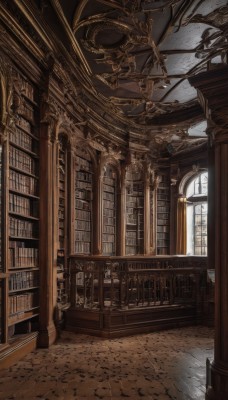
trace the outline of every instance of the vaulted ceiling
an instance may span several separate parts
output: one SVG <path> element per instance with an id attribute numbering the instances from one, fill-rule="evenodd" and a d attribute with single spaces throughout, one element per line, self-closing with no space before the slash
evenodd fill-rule
<path id="1" fill-rule="evenodd" d="M 101 133 L 109 130 L 114 137 L 127 138 L 132 143 L 153 147 L 156 144 L 171 144 L 179 151 L 190 143 L 200 145 L 204 140 L 206 126 L 202 110 L 199 104 L 196 91 L 189 83 L 188 79 L 198 73 L 215 67 L 219 64 L 227 62 L 228 38 L 228 6 L 226 0 L 43 0 L 39 1 L 33 0 L 33 5 L 38 6 L 41 19 L 52 35 L 49 35 L 50 40 L 61 44 L 58 56 L 64 66 L 66 58 L 71 61 L 73 79 L 78 95 L 78 99 L 85 111 L 83 117 L 88 126 Z M 19 0 L 13 0 L 19 5 Z"/>

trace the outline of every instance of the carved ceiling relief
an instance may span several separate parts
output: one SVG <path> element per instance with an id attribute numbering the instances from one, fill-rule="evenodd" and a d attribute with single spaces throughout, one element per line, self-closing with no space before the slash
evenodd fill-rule
<path id="1" fill-rule="evenodd" d="M 191 141 L 193 148 L 201 146 L 206 139 L 189 138 L 187 128 L 198 119 L 204 119 L 203 113 L 198 104 L 197 94 L 188 81 L 189 77 L 205 70 L 219 58 L 219 62 L 226 63 L 228 36 L 228 6 L 226 0 L 143 0 L 81 0 L 74 2 L 68 7 L 64 0 L 41 1 L 40 9 L 50 11 L 41 15 L 43 19 L 47 18 L 44 25 L 39 20 L 39 31 L 34 23 L 27 22 L 22 8 L 4 0 L 2 4 L 12 12 L 17 11 L 15 19 L 21 21 L 26 33 L 31 39 L 31 44 L 35 42 L 42 52 L 47 49 L 47 42 L 39 36 L 40 28 L 48 27 L 48 19 L 52 11 L 56 11 L 49 33 L 60 23 L 65 32 L 60 35 L 56 30 L 49 38 L 55 61 L 54 74 L 62 96 L 62 104 L 74 121 L 68 120 L 61 110 L 56 109 L 47 98 L 42 100 L 42 122 L 52 124 L 52 132 L 61 123 L 76 137 L 83 136 L 94 149 L 106 153 L 110 157 L 112 152 L 118 154 L 120 146 L 122 154 L 124 146 L 134 145 L 134 149 L 147 146 L 154 159 L 162 153 L 171 154 L 167 146 L 171 145 L 175 152 L 183 151 Z M 16 107 L 21 106 L 21 96 L 19 92 L 14 102 Z M 170 119 L 176 117 L 175 127 L 170 125 Z M 109 142 L 117 144 L 117 148 L 109 148 Z M 121 160 L 121 156 L 115 155 L 116 159 Z M 65 48 L 63 52 L 57 50 Z"/>
<path id="2" fill-rule="evenodd" d="M 142 16 L 142 10 L 140 6 L 140 2 L 127 2 L 123 1 L 121 8 L 118 2 L 120 10 L 117 20 L 109 17 L 110 11 L 102 14 L 94 15 L 86 20 L 82 20 L 74 29 L 75 35 L 82 26 L 85 30 L 84 38 L 80 40 L 84 48 L 88 51 L 96 55 L 95 60 L 97 64 L 104 64 L 108 72 L 96 74 L 96 77 L 111 88 L 116 89 L 121 86 L 121 82 L 125 80 L 130 81 L 138 87 L 137 92 L 146 100 L 150 100 L 154 86 L 162 81 L 168 83 L 167 78 L 167 73 L 163 57 L 154 42 L 151 34 L 152 30 L 153 20 L 149 12 Z M 137 51 L 143 46 L 143 51 L 148 54 L 148 58 L 143 66 L 139 67 L 137 60 Z M 114 38 L 113 42 L 104 43 L 102 37 L 104 35 L 113 36 L 114 33 Z M 159 71 L 159 76 L 152 78 L 148 77 L 155 66 Z"/>

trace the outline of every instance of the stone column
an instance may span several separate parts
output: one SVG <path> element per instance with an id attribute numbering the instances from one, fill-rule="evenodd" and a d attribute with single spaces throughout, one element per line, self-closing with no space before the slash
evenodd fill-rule
<path id="1" fill-rule="evenodd" d="M 209 207 L 214 207 L 215 226 L 214 227 L 214 239 L 210 233 L 209 238 L 208 248 L 213 247 L 209 252 L 209 257 L 213 257 L 214 252 L 215 268 L 215 327 L 214 360 L 211 367 L 211 386 L 207 387 L 206 400 L 228 400 L 228 70 L 227 66 L 224 65 L 219 68 L 200 74 L 190 80 L 190 83 L 197 88 L 200 101 L 204 109 L 205 115 L 208 121 L 209 147 L 213 141 L 213 146 L 210 151 L 212 152 L 214 147 L 214 156 L 210 155 L 214 164 L 214 179 L 214 186 L 215 198 L 210 199 L 211 191 L 209 191 Z"/>

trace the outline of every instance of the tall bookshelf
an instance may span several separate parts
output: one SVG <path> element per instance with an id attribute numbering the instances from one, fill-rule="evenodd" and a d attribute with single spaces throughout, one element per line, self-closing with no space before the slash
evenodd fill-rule
<path id="1" fill-rule="evenodd" d="M 57 262 L 57 303 L 60 309 L 64 307 L 68 304 L 68 283 L 67 279 L 68 275 L 67 266 L 67 139 L 64 135 L 60 134 L 58 140 L 58 193 L 59 191 L 58 199 L 58 239 Z M 59 317 L 60 321 L 62 318 L 62 313 Z"/>
<path id="2" fill-rule="evenodd" d="M 157 255 L 164 255 L 169 254 L 169 247 L 170 243 L 169 239 L 170 233 L 170 180 L 168 174 L 160 174 L 160 180 L 159 185 L 157 191 Z"/>
<path id="3" fill-rule="evenodd" d="M 0 344 L 3 342 L 4 338 L 3 317 L 4 319 L 3 299 L 3 291 L 6 283 L 6 279 L 7 278 L 3 279 L 3 274 L 4 272 L 2 258 L 3 260 L 2 253 L 2 234 L 3 226 L 2 222 L 3 218 L 2 206 L 3 202 L 2 203 L 3 187 L 2 181 L 3 173 L 3 169 L 2 150 L 2 146 L 0 143 Z"/>
<path id="4" fill-rule="evenodd" d="M 143 254 L 144 234 L 144 181 L 142 177 L 140 172 L 134 172 L 128 171 L 126 174 L 126 238 L 125 247 L 126 255 L 132 255 Z"/>
<path id="5" fill-rule="evenodd" d="M 8 313 L 7 320 L 9 337 L 14 336 L 18 333 L 27 333 L 37 329 L 37 325 L 39 313 L 39 202 L 39 142 L 38 119 L 38 93 L 35 87 L 18 73 L 17 78 L 17 88 L 20 94 L 20 98 L 16 112 L 17 116 L 15 126 L 9 129 L 9 182 L 8 205 L 8 230 L 9 237 L 8 272 L 9 276 L 8 287 Z"/>
<path id="6" fill-rule="evenodd" d="M 114 169 L 108 164 L 105 169 L 103 180 L 103 223 L 102 246 L 102 254 L 111 256 L 116 254 L 116 205 L 117 175 Z"/>
<path id="7" fill-rule="evenodd" d="M 88 255 L 92 253 L 92 243 L 93 245 L 92 231 L 93 189 L 93 166 L 90 154 L 83 148 L 77 147 L 76 152 L 76 163 L 75 186 L 75 254 L 86 254 Z"/>

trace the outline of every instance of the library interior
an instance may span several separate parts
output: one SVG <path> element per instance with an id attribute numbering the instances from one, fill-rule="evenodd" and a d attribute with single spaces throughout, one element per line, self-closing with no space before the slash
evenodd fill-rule
<path id="1" fill-rule="evenodd" d="M 228 20 L 228 0 L 0 0 L 0 400 L 100 399 L 111 400 L 123 398 L 157 400 L 228 400 Z"/>

